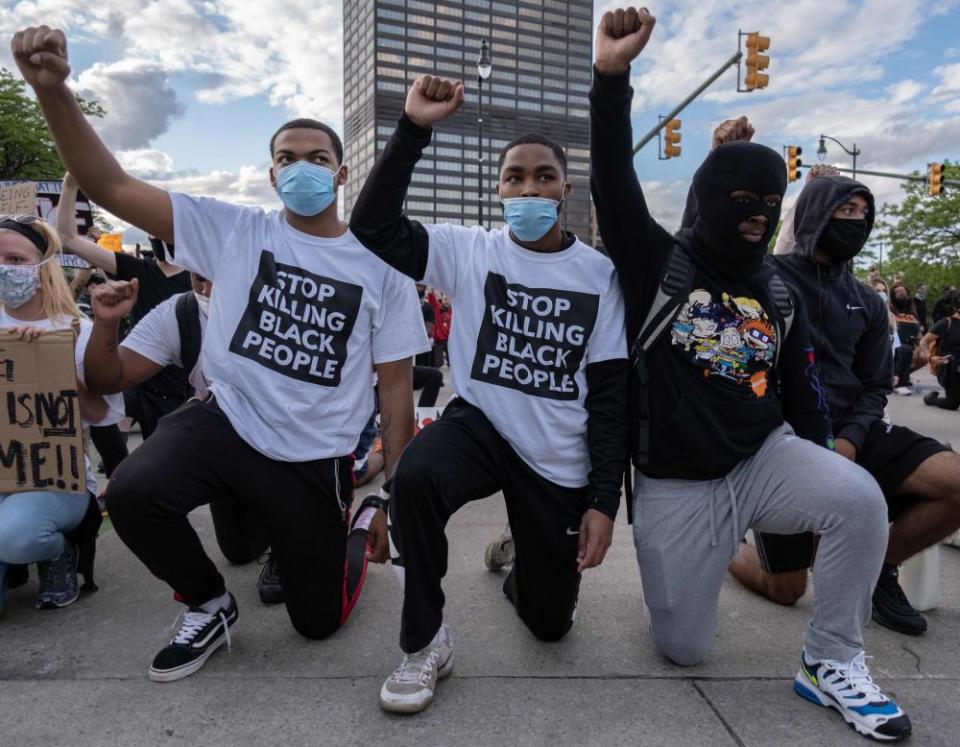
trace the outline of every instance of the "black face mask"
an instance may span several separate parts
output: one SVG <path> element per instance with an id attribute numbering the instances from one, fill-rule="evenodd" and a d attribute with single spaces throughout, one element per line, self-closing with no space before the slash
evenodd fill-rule
<path id="1" fill-rule="evenodd" d="M 780 201 L 769 205 L 763 198 L 773 195 L 783 197 L 787 182 L 782 157 L 771 149 L 754 143 L 736 142 L 718 146 L 707 158 L 694 175 L 692 187 L 696 198 L 698 215 L 692 229 L 701 253 L 718 271 L 729 277 L 746 277 L 760 268 L 779 219 L 781 210 Z M 755 216 L 766 217 L 765 231 L 759 241 L 749 241 L 740 234 L 739 224 Z M 754 199 L 734 199 L 729 196 L 733 191 L 745 191 L 758 196 Z"/>
<path id="2" fill-rule="evenodd" d="M 833 264 L 843 264 L 849 261 L 861 251 L 866 241 L 869 230 L 867 219 L 841 219 L 831 218 L 819 238 L 817 246 Z"/>
<path id="3" fill-rule="evenodd" d="M 897 296 L 892 296 L 891 302 L 894 308 L 901 312 L 906 313 L 911 310 L 911 300 L 908 298 L 901 298 Z"/>

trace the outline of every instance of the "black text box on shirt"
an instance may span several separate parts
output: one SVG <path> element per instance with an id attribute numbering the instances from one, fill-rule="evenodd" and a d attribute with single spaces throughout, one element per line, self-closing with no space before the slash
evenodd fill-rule
<path id="1" fill-rule="evenodd" d="M 574 375 L 579 369 L 598 314 L 599 296 L 583 292 L 545 288 L 531 288 L 508 282 L 502 274 L 488 273 L 484 288 L 485 310 L 479 333 L 471 377 L 475 380 L 513 389 L 535 396 L 558 400 L 577 400 L 581 394 Z"/>
<path id="2" fill-rule="evenodd" d="M 332 387 L 339 386 L 343 367 L 348 356 L 348 342 L 359 312 L 363 290 L 361 286 L 319 275 L 295 266 L 276 262 L 272 252 L 263 251 L 260 257 L 259 268 L 250 290 L 248 304 L 231 341 L 230 351 L 286 376 L 302 381 Z"/>

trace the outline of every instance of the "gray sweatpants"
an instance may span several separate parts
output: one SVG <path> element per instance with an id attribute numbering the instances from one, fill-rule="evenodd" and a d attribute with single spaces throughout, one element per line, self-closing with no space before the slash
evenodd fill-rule
<path id="1" fill-rule="evenodd" d="M 634 497 L 634 539 L 654 640 L 659 651 L 679 665 L 694 665 L 704 658 L 716 635 L 718 595 L 728 566 L 747 528 L 773 533 L 790 534 L 811 531 L 821 535 L 813 575 L 816 595 L 814 613 L 805 633 L 804 644 L 809 658 L 848 661 L 863 649 L 862 629 L 871 614 L 871 597 L 884 557 L 888 536 L 886 503 L 878 484 L 864 469 L 831 451 L 796 436 L 787 424 L 773 431 L 756 454 L 737 465 L 725 478 L 707 481 L 656 479 L 637 475 Z"/>

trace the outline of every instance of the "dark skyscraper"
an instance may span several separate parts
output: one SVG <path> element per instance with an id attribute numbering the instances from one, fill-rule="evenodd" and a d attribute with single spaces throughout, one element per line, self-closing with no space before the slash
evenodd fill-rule
<path id="1" fill-rule="evenodd" d="M 493 73 L 483 84 L 483 216 L 487 227 L 502 225 L 502 211 L 494 193 L 498 178 L 497 158 L 501 149 L 515 136 L 530 132 L 542 133 L 562 145 L 567 154 L 573 191 L 562 210 L 562 225 L 586 241 L 591 241 L 589 186 L 589 121 L 587 96 L 591 79 L 593 0 L 515 0 L 507 3 L 484 0 L 344 0 L 344 131 L 347 163 L 352 172 L 344 198 L 348 216 L 376 156 L 381 152 L 402 111 L 408 86 L 420 75 L 430 73 L 465 81 L 465 104 L 454 118 L 440 124 L 416 171 L 407 196 L 406 214 L 424 222 L 478 223 L 478 84 L 477 63 L 482 39 L 489 42 Z"/>

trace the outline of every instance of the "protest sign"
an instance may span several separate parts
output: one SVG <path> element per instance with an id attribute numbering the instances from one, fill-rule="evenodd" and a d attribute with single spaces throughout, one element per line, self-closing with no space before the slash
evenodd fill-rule
<path id="1" fill-rule="evenodd" d="M 11 183 L 7 186 L 0 186 L 0 215 L 16 216 L 27 214 L 36 214 L 36 188 L 34 183 L 30 182 Z"/>
<path id="2" fill-rule="evenodd" d="M 84 447 L 74 356 L 74 334 L 69 330 L 43 334 L 33 342 L 22 341 L 8 334 L 0 334 L 0 465 L 0 493 L 23 492 L 41 490 L 81 493 L 86 489 Z"/>
<path id="3" fill-rule="evenodd" d="M 123 235 L 122 233 L 104 233 L 97 241 L 98 246 L 113 252 L 121 252 Z"/>
<path id="4" fill-rule="evenodd" d="M 83 269 L 87 269 L 91 268 L 91 265 L 80 257 L 72 254 L 61 254 L 63 253 L 57 255 L 57 260 L 61 267 L 68 268 Z"/>
<path id="5" fill-rule="evenodd" d="M 0 214 L 13 214 L 28 213 L 35 214 L 49 224 L 53 224 L 56 219 L 56 209 L 62 189 L 62 181 L 50 181 L 28 182 L 16 180 L 0 180 L 0 195 L 9 188 L 23 189 L 25 185 L 32 185 L 35 196 L 30 206 L 18 213 L 13 213 L 4 209 L 0 209 Z M 76 215 L 77 231 L 84 236 L 93 224 L 92 206 L 82 193 L 78 193 L 76 201 Z"/>

